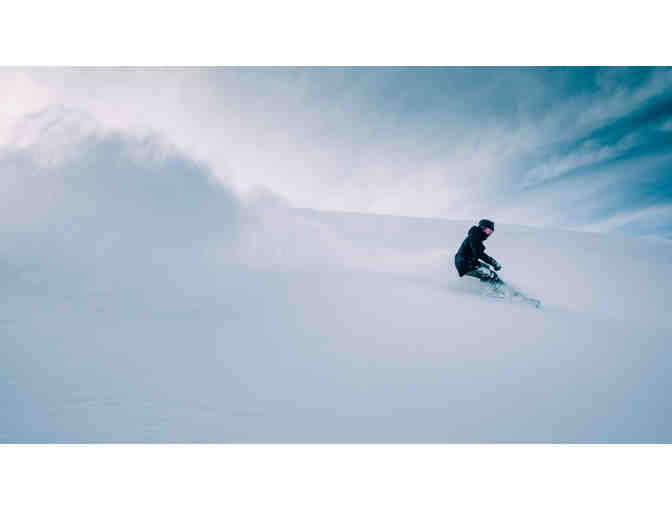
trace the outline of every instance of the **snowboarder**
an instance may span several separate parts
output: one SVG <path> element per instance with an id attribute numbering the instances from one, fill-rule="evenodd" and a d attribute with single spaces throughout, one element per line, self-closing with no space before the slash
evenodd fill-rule
<path id="1" fill-rule="evenodd" d="M 455 257 L 455 264 L 460 277 L 466 275 L 474 277 L 488 284 L 493 292 L 491 296 L 502 298 L 508 297 L 515 300 L 519 300 L 539 308 L 541 304 L 540 300 L 528 296 L 500 279 L 496 271 L 503 269 L 500 263 L 485 253 L 483 242 L 494 232 L 494 222 L 487 219 L 482 219 L 477 226 L 471 227 L 466 238 L 461 245 Z M 488 264 L 495 269 L 490 268 Z"/>
<path id="2" fill-rule="evenodd" d="M 494 231 L 494 222 L 488 219 L 483 219 L 479 221 L 478 226 L 472 226 L 468 232 L 467 238 L 463 241 L 455 257 L 455 264 L 460 277 L 466 275 L 474 277 L 491 285 L 496 288 L 501 286 L 502 282 L 495 271 L 501 270 L 502 266 L 496 260 L 485 253 L 485 247 L 483 243 Z M 495 268 L 493 271 L 487 264 Z"/>

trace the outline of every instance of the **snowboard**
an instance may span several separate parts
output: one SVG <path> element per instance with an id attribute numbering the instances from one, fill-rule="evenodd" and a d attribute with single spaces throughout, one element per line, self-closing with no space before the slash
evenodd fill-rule
<path id="1" fill-rule="evenodd" d="M 507 283 L 501 280 L 496 284 L 487 284 L 487 288 L 485 294 L 490 297 L 507 300 L 515 302 L 519 302 L 539 308 L 541 307 L 541 300 L 527 296 L 526 294 Z"/>

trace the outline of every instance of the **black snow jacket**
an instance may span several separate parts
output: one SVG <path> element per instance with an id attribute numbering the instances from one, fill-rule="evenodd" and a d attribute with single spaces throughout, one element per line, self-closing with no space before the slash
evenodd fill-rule
<path id="1" fill-rule="evenodd" d="M 477 226 L 472 226 L 469 231 L 466 239 L 464 240 L 455 256 L 455 264 L 460 277 L 477 267 L 479 258 L 492 266 L 496 266 L 496 261 L 485 253 L 485 247 L 483 242 L 487 237 L 483 231 Z"/>

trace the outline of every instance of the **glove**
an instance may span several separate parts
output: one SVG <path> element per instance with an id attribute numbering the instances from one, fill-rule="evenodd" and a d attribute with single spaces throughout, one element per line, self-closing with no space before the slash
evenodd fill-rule
<path id="1" fill-rule="evenodd" d="M 496 271 L 498 271 L 502 269 L 502 266 L 497 261 L 493 259 L 493 266 Z"/>

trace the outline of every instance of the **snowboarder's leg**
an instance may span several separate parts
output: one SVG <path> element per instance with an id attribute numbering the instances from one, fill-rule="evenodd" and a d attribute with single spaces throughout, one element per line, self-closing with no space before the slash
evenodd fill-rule
<path id="1" fill-rule="evenodd" d="M 474 277 L 484 282 L 493 284 L 501 282 L 496 272 L 491 269 L 488 265 L 479 261 L 479 265 L 470 271 L 464 274 Z"/>
<path id="2" fill-rule="evenodd" d="M 496 294 L 503 294 L 503 290 L 504 282 L 499 277 L 496 272 L 491 269 L 488 265 L 479 261 L 479 265 L 477 267 L 466 273 L 466 275 L 474 277 L 489 285 Z"/>

